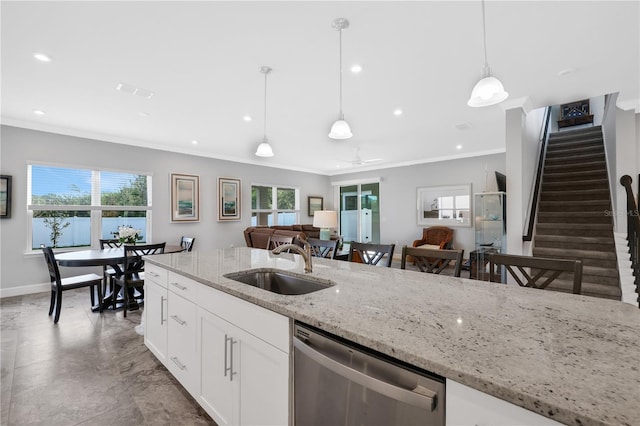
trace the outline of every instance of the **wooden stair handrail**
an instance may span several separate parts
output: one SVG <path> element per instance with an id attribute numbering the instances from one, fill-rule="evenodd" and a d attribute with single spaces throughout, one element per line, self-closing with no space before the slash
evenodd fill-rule
<path id="1" fill-rule="evenodd" d="M 632 179 L 629 175 L 625 175 L 620 178 L 620 184 L 625 187 L 627 199 L 627 236 L 633 272 L 635 279 L 634 281 L 638 295 L 637 299 L 639 308 L 640 308 L 640 218 L 638 209 L 638 205 L 634 196 L 632 186 Z"/>

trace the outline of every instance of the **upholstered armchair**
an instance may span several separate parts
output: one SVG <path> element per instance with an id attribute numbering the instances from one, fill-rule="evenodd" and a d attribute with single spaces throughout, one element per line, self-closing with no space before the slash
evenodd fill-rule
<path id="1" fill-rule="evenodd" d="M 454 230 L 445 226 L 431 226 L 433 227 L 423 228 L 423 234 L 422 239 L 416 240 L 412 243 L 413 247 L 419 247 L 424 246 L 424 248 L 437 249 L 450 249 L 452 246 L 453 234 Z"/>

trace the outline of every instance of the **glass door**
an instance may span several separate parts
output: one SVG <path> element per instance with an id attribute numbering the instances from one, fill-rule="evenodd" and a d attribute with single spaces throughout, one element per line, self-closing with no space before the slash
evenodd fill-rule
<path id="1" fill-rule="evenodd" d="M 379 182 L 340 186 L 340 232 L 344 242 L 348 242 L 352 241 L 374 243 L 380 243 L 380 231 Z"/>

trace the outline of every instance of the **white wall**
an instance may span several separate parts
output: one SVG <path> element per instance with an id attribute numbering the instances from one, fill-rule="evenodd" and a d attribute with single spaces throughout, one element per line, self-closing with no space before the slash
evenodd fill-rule
<path id="1" fill-rule="evenodd" d="M 2 173 L 13 177 L 12 218 L 0 221 L 0 297 L 42 289 L 42 287 L 28 287 L 49 281 L 43 254 L 26 254 L 27 204 L 26 196 L 27 184 L 27 161 L 35 161 L 103 168 L 153 172 L 152 240 L 178 244 L 181 235 L 196 236 L 194 250 L 245 245 L 243 230 L 250 225 L 251 193 L 250 188 L 252 183 L 297 186 L 300 190 L 301 223 L 312 223 L 312 218 L 307 215 L 306 200 L 309 195 L 322 196 L 329 202 L 332 193 L 327 176 L 252 165 L 137 147 L 6 126 L 1 126 L 0 166 Z M 169 176 L 173 172 L 200 175 L 200 223 L 170 223 Z M 217 223 L 217 177 L 231 177 L 240 178 L 242 182 L 242 221 Z M 61 273 L 66 274 L 88 273 L 90 268 L 62 268 Z"/>
<path id="2" fill-rule="evenodd" d="M 418 187 L 466 184 L 471 183 L 473 193 L 485 191 L 485 170 L 488 170 L 487 186 L 486 191 L 491 192 L 497 190 L 494 171 L 505 173 L 505 154 L 494 154 L 485 156 L 446 161 L 339 175 L 331 178 L 331 182 L 338 182 L 380 177 L 380 211 L 381 231 L 380 242 L 384 244 L 396 243 L 396 252 L 400 253 L 403 244 L 411 246 L 413 241 L 422 237 L 423 226 L 417 226 L 416 197 Z M 475 246 L 474 227 L 456 227 L 454 233 L 454 248 L 465 249 L 465 259 Z"/>
<path id="3" fill-rule="evenodd" d="M 615 126 L 616 146 L 615 157 L 616 165 L 616 180 L 613 187 L 616 192 L 616 203 L 614 206 L 614 212 L 616 216 L 616 232 L 627 233 L 627 228 L 626 191 L 619 181 L 623 175 L 629 175 L 632 179 L 632 186 L 637 197 L 639 165 L 638 161 L 640 148 L 640 140 L 637 127 L 638 119 L 633 110 L 625 111 L 617 107 L 615 111 L 616 119 Z"/>

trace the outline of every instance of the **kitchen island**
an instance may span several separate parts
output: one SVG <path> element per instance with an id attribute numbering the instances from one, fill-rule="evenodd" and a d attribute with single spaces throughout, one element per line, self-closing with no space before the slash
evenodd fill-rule
<path id="1" fill-rule="evenodd" d="M 226 278 L 225 274 L 247 270 L 271 268 L 303 273 L 304 263 L 300 256 L 291 254 L 274 255 L 264 249 L 232 248 L 221 250 L 148 256 L 149 263 L 282 315 L 302 322 L 562 423 L 573 425 L 607 424 L 616 425 L 640 425 L 640 309 L 620 302 L 493 283 L 314 258 L 311 276 L 332 281 L 336 286 L 304 295 L 290 296 L 276 294 Z"/>

